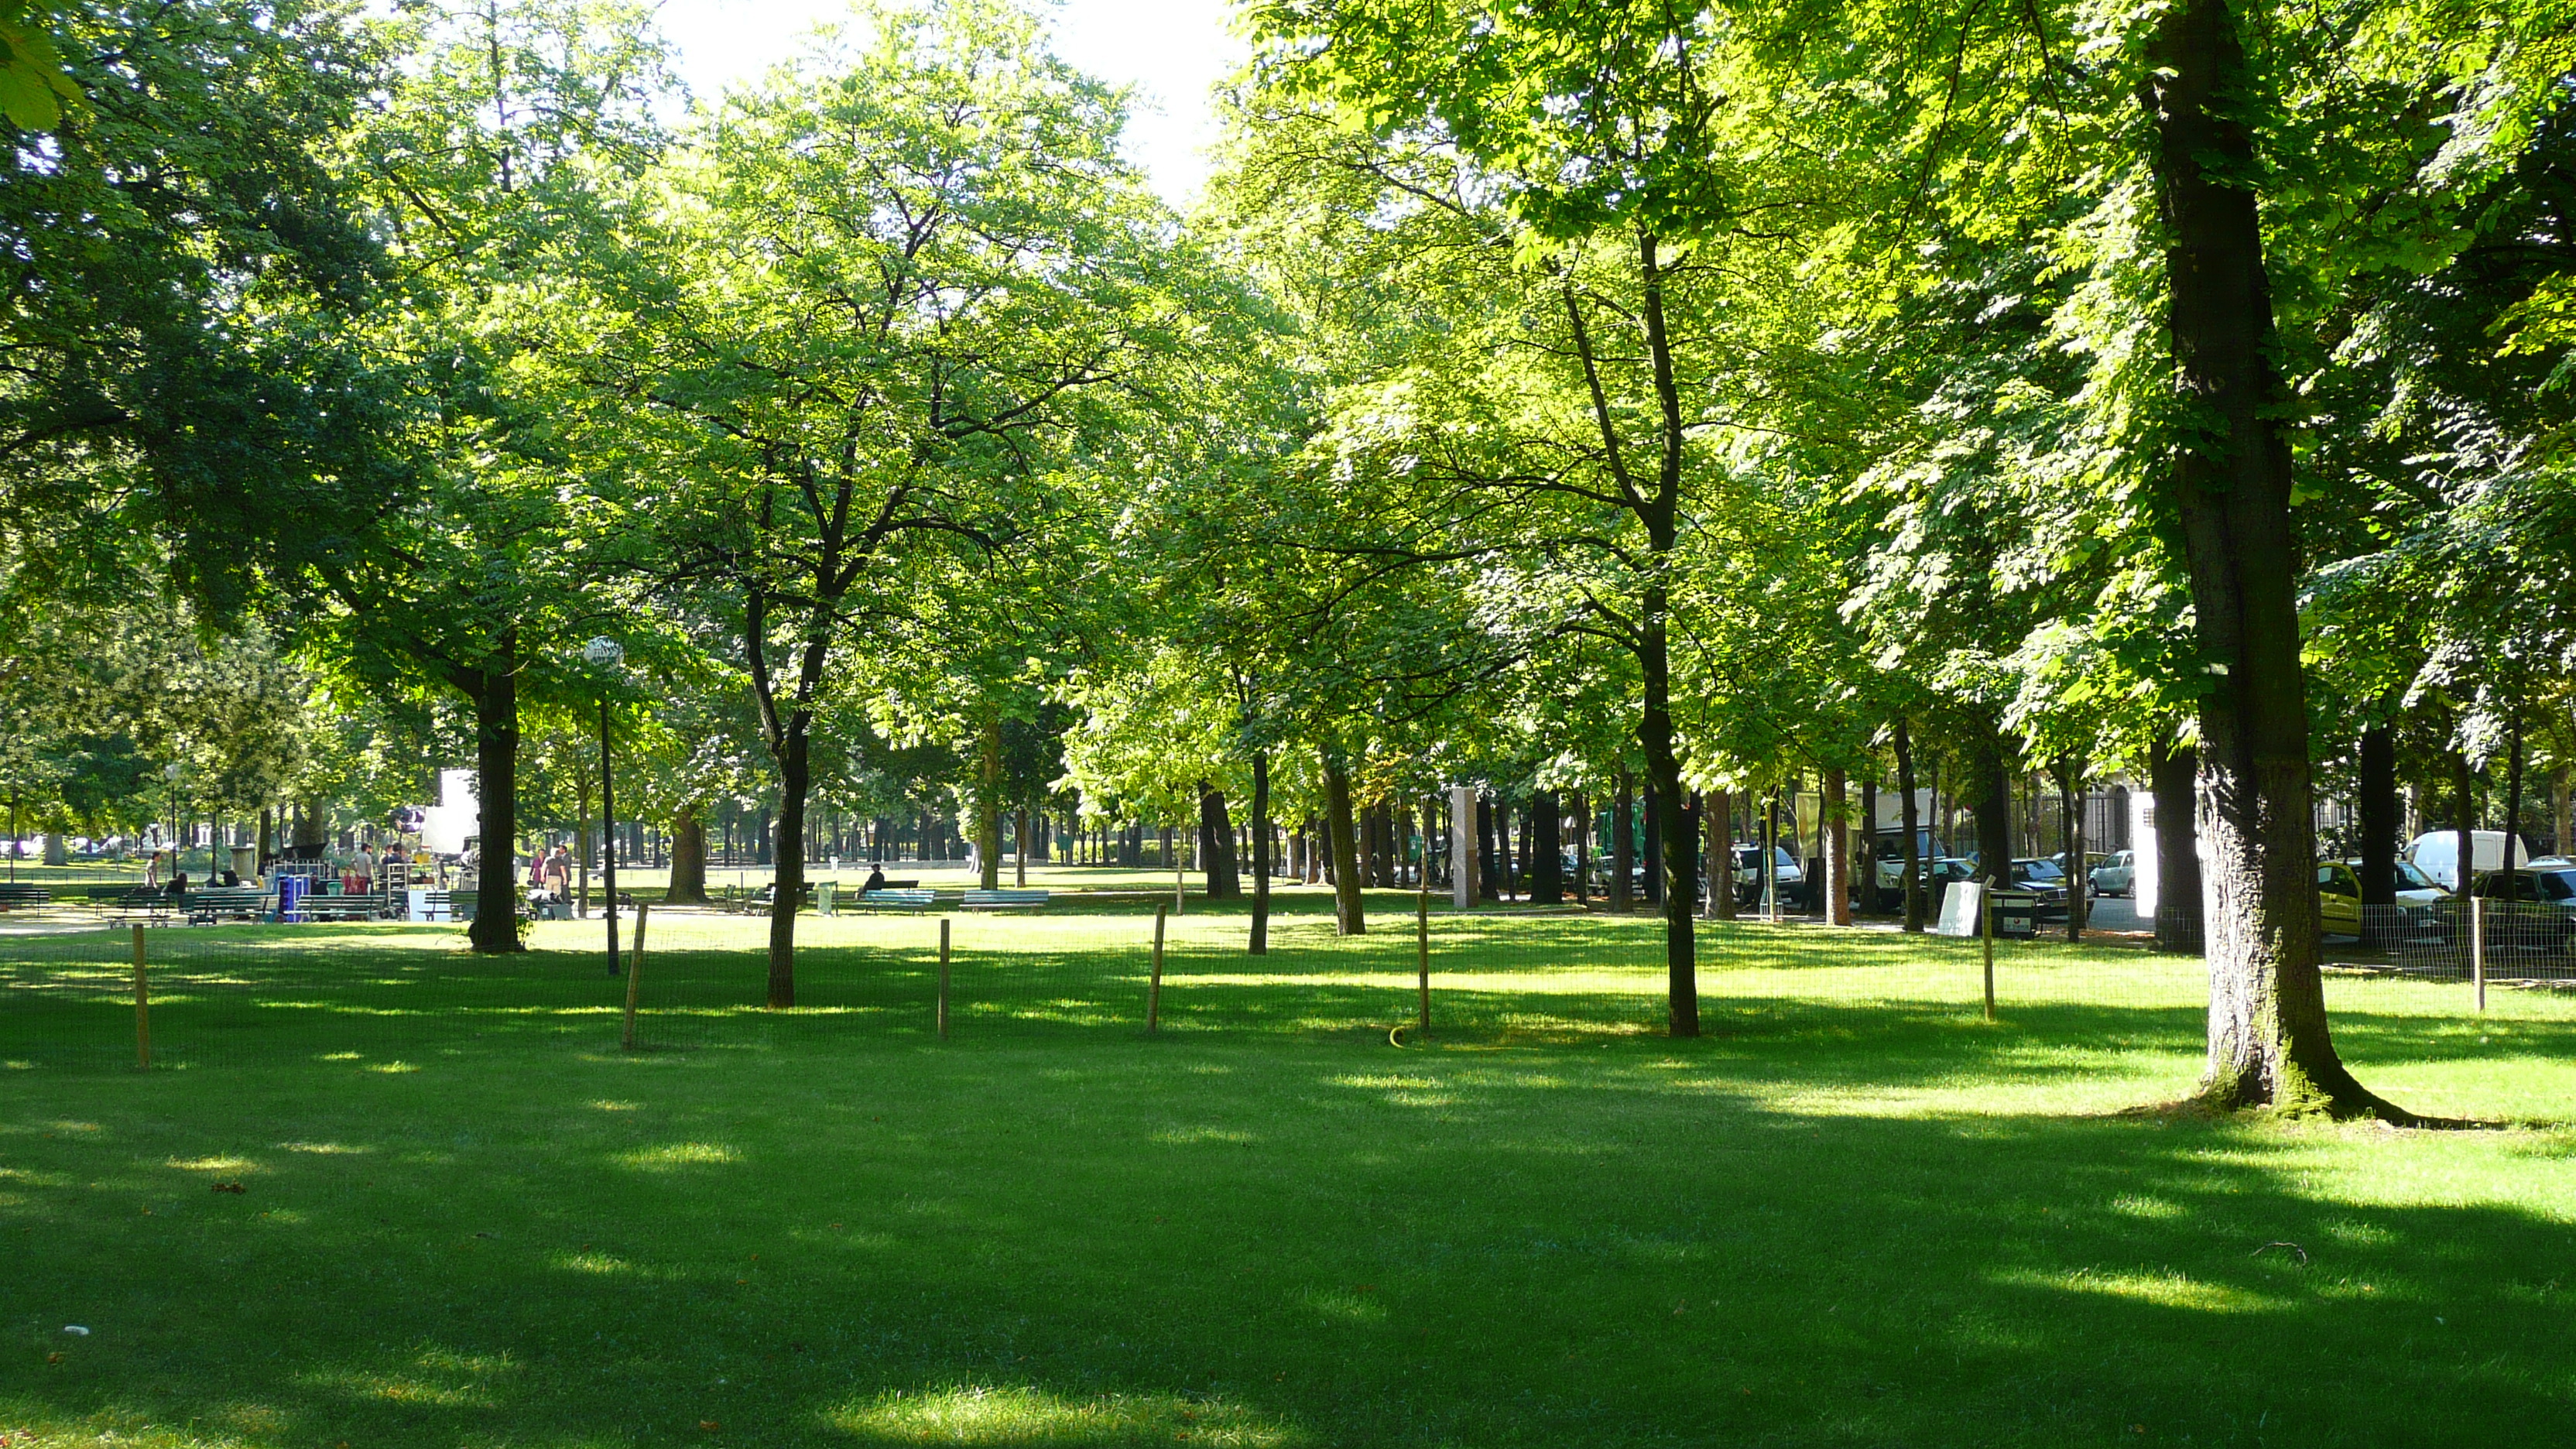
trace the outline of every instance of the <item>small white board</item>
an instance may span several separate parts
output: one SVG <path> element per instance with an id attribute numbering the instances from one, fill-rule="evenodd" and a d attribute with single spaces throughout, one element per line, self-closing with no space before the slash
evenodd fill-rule
<path id="1" fill-rule="evenodd" d="M 1945 893 L 1941 914 L 1934 933 L 1938 935 L 1973 938 L 1980 934 L 1979 925 L 1987 888 L 1983 883 L 1967 881 L 1952 881 Z"/>

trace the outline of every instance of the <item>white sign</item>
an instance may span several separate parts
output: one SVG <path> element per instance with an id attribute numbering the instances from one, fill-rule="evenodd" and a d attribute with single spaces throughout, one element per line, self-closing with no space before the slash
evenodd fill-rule
<path id="1" fill-rule="evenodd" d="M 1980 933 L 1979 921 L 1984 907 L 1987 887 L 1983 883 L 1967 881 L 1952 881 L 1945 894 L 1940 919 L 1935 929 L 1935 934 L 1958 937 L 1977 937 Z"/>

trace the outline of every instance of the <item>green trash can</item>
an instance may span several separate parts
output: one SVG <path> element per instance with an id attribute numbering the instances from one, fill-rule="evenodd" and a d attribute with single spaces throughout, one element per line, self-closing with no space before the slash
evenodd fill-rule
<path id="1" fill-rule="evenodd" d="M 816 890 L 817 913 L 822 916 L 831 916 L 835 914 L 837 882 L 825 881 L 817 884 Z"/>

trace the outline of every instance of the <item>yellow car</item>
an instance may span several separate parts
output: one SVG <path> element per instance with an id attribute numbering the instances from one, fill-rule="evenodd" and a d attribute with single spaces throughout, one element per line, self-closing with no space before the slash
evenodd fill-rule
<path id="1" fill-rule="evenodd" d="M 2321 935 L 2360 938 L 2363 933 L 2362 894 L 2357 875 L 2351 867 L 2340 862 L 2324 862 L 2317 867 L 2317 883 Z"/>

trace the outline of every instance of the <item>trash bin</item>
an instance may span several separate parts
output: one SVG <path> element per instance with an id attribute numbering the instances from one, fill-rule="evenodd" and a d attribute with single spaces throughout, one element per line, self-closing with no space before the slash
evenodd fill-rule
<path id="1" fill-rule="evenodd" d="M 835 915 L 837 883 L 829 880 L 816 884 L 817 914 L 823 916 Z"/>
<path id="2" fill-rule="evenodd" d="M 2036 894 L 2026 891 L 1998 889 L 1991 893 L 1994 935 L 2000 939 L 2034 939 L 2036 935 L 2036 913 L 2038 902 Z"/>

